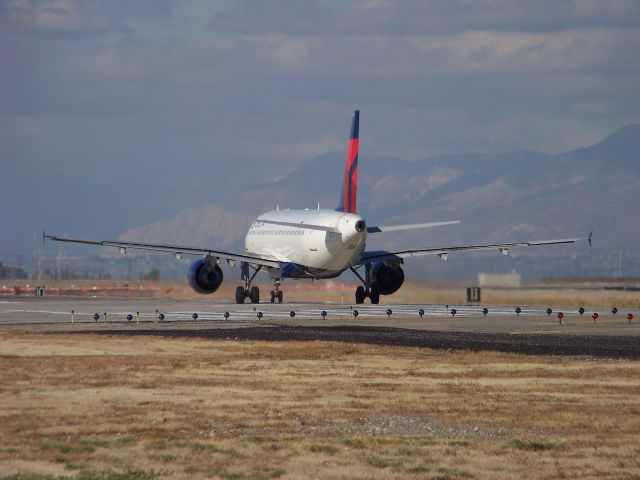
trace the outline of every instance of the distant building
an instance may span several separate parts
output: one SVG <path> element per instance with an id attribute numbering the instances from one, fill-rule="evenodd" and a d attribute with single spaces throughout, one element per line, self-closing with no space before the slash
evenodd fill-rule
<path id="1" fill-rule="evenodd" d="M 516 288 L 521 286 L 521 274 L 514 272 L 510 273 L 502 274 L 480 273 L 478 275 L 478 285 L 481 287 L 512 288 Z"/>

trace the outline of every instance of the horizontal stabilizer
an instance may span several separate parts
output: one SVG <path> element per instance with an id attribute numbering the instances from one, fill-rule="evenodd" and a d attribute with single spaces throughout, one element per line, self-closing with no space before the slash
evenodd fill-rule
<path id="1" fill-rule="evenodd" d="M 391 232 L 395 231 L 416 229 L 429 228 L 450 225 L 462 223 L 458 220 L 453 221 L 434 222 L 419 224 L 410 224 L 390 226 L 375 226 L 367 228 L 367 232 L 370 233 Z"/>

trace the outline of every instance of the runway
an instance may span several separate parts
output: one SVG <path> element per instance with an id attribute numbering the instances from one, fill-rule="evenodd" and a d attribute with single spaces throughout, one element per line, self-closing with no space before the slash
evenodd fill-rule
<path id="1" fill-rule="evenodd" d="M 328 340 L 422 346 L 436 348 L 463 348 L 540 353 L 605 356 L 632 358 L 640 357 L 640 320 L 636 311 L 621 309 L 614 315 L 609 309 L 588 309 L 580 316 L 577 307 L 551 307 L 551 315 L 542 307 L 520 306 L 521 312 L 516 315 L 515 306 L 488 305 L 486 315 L 482 312 L 483 305 L 404 304 L 357 305 L 317 304 L 306 303 L 240 305 L 226 302 L 194 301 L 182 302 L 154 299 L 109 299 L 16 297 L 0 299 L 0 329 L 7 330 L 46 333 L 103 333 L 132 335 L 195 336 L 211 338 L 232 338 L 282 340 Z M 598 318 L 593 319 L 593 312 L 598 312 Z M 634 315 L 628 322 L 627 313 Z M 562 311 L 562 322 L 557 316 Z"/>

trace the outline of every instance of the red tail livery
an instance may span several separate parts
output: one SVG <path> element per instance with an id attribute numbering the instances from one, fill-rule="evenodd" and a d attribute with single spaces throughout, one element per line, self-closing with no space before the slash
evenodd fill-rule
<path id="1" fill-rule="evenodd" d="M 359 134 L 359 110 L 353 111 L 353 117 L 351 127 L 351 132 L 348 144 L 346 158 L 341 199 L 340 203 L 336 210 L 348 213 L 356 213 L 358 166 Z"/>

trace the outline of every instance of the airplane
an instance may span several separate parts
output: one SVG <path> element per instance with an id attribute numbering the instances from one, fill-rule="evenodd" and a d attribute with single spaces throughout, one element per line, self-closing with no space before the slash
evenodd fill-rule
<path id="1" fill-rule="evenodd" d="M 239 261 L 242 284 L 236 288 L 235 301 L 241 305 L 248 298 L 253 305 L 260 302 L 259 288 L 252 284 L 257 274 L 263 270 L 270 276 L 274 286 L 269 295 L 270 302 L 283 303 L 283 294 L 280 284 L 283 279 L 328 279 L 337 277 L 347 270 L 352 271 L 362 284 L 355 289 L 355 304 L 362 304 L 367 297 L 372 304 L 378 304 L 382 295 L 390 295 L 400 290 L 405 278 L 402 265 L 407 258 L 434 254 L 446 262 L 450 253 L 465 251 L 496 250 L 508 256 L 510 248 L 574 243 L 584 240 L 591 244 L 592 232 L 588 237 L 495 244 L 471 245 L 430 248 L 420 248 L 398 251 L 366 251 L 367 236 L 387 232 L 437 227 L 461 223 L 457 220 L 390 226 L 368 226 L 364 218 L 357 213 L 358 160 L 359 144 L 359 109 L 353 112 L 342 184 L 342 194 L 336 209 L 278 209 L 263 214 L 256 218 L 245 236 L 245 252 L 231 252 L 206 248 L 118 241 L 65 238 L 43 233 L 43 240 L 115 247 L 124 255 L 128 249 L 173 253 L 179 260 L 184 255 L 203 256 L 191 264 L 188 271 L 188 283 L 199 294 L 211 294 L 217 291 L 223 282 L 223 272 L 219 264 L 224 259 L 232 266 Z"/>

